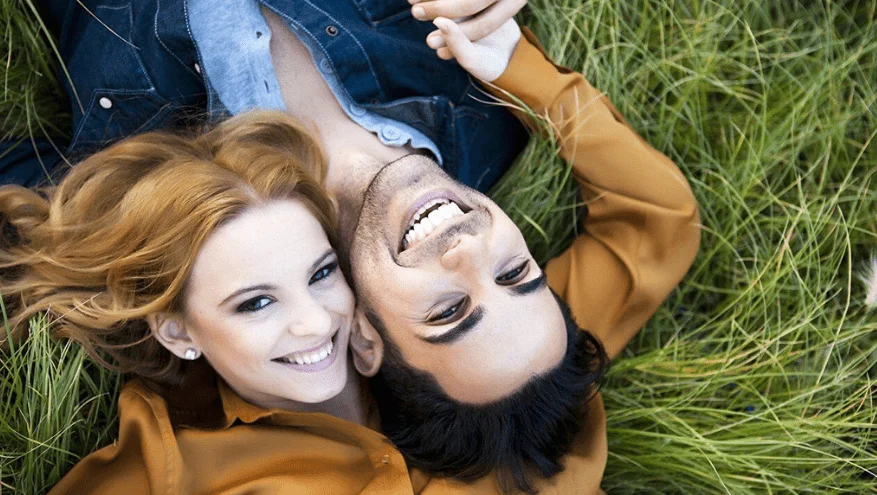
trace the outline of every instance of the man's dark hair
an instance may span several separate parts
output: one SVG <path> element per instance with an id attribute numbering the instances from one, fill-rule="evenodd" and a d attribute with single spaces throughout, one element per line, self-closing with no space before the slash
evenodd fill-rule
<path id="1" fill-rule="evenodd" d="M 561 363 L 553 369 L 532 379 L 514 394 L 495 402 L 481 405 L 466 404 L 451 399 L 441 388 L 433 375 L 413 368 L 403 361 L 398 347 L 393 343 L 378 316 L 367 312 L 368 319 L 384 338 L 385 354 L 381 370 L 371 381 L 371 388 L 380 413 L 383 432 L 401 451 L 409 465 L 439 476 L 449 477 L 472 482 L 495 471 L 500 488 L 505 494 L 516 488 L 527 493 L 535 493 L 530 474 L 532 470 L 547 479 L 564 469 L 559 460 L 568 450 L 584 422 L 588 402 L 597 392 L 599 383 L 608 365 L 608 359 L 599 340 L 577 326 L 567 305 L 554 294 L 565 321 L 568 339 L 566 352 Z"/>

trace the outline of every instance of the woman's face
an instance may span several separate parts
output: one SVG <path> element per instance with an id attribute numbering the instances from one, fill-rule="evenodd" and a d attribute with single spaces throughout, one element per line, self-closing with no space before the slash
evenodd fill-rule
<path id="1" fill-rule="evenodd" d="M 316 403 L 328 400 L 340 393 L 348 379 L 348 345 L 354 310 L 354 297 L 338 267 L 338 260 L 320 223 L 299 200 L 283 200 L 250 209 L 216 229 L 206 240 L 196 258 L 186 292 L 184 321 L 186 332 L 220 376 L 244 399 L 264 407 L 289 407 L 289 402 Z"/>

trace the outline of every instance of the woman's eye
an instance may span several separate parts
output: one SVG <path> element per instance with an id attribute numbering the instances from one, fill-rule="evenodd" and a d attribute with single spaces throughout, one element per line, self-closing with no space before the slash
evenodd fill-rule
<path id="1" fill-rule="evenodd" d="M 246 301 L 241 304 L 237 307 L 236 311 L 241 313 L 246 312 L 254 312 L 259 310 L 273 303 L 275 301 L 271 298 L 266 296 L 259 296 Z"/>
<path id="2" fill-rule="evenodd" d="M 529 266 L 529 260 L 521 265 L 502 274 L 496 278 L 496 281 L 501 284 L 507 285 L 516 282 L 522 278 L 526 273 Z"/>
<path id="3" fill-rule="evenodd" d="M 429 318 L 428 321 L 433 323 L 442 321 L 447 320 L 451 318 L 459 312 L 463 306 L 465 302 L 465 298 L 459 301 L 452 306 L 446 309 L 440 313 L 436 315 Z"/>
<path id="4" fill-rule="evenodd" d="M 328 277 L 335 272 L 338 267 L 338 262 L 336 261 L 328 264 L 318 269 L 316 273 L 311 277 L 309 281 L 309 285 L 315 283 Z"/>

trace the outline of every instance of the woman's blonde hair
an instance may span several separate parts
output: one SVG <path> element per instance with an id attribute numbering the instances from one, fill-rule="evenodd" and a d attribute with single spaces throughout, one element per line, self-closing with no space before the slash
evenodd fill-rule
<path id="1" fill-rule="evenodd" d="M 235 117 L 203 134 L 191 136 L 161 132 L 142 134 L 113 145 L 76 165 L 58 186 L 35 192 L 18 186 L 0 186 L 0 225 L 4 234 L 0 246 L 0 289 L 13 339 L 26 335 L 30 318 L 43 311 L 48 315 L 53 335 L 77 341 L 100 363 L 110 368 L 171 382 L 179 377 L 180 361 L 153 338 L 145 317 L 156 312 L 182 311 L 185 284 L 200 246 L 217 226 L 255 206 L 282 199 L 300 199 L 321 223 L 334 245 L 336 222 L 335 210 L 322 185 L 327 163 L 315 139 L 299 123 L 279 112 L 253 112 Z"/>

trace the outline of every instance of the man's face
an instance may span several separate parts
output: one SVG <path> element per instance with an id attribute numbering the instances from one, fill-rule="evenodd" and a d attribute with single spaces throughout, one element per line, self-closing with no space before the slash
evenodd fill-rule
<path id="1" fill-rule="evenodd" d="M 359 220 L 348 229 L 344 244 L 350 247 L 349 258 L 360 304 L 379 317 L 407 364 L 433 375 L 446 393 L 455 400 L 475 404 L 492 402 L 519 390 L 532 376 L 547 372 L 561 361 L 568 342 L 563 318 L 542 273 L 529 252 L 520 231 L 502 210 L 485 196 L 451 180 L 431 159 L 411 154 L 384 167 L 367 189 Z"/>

